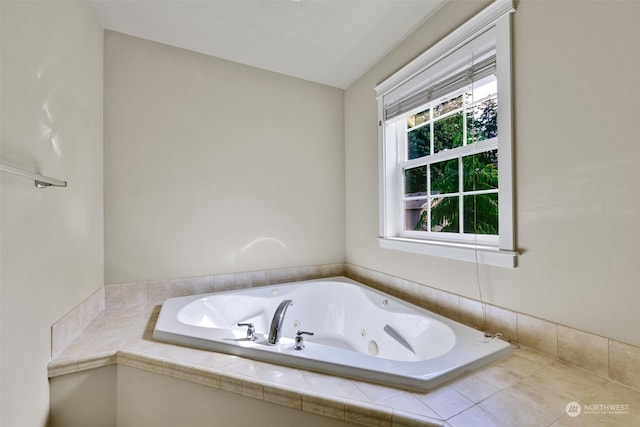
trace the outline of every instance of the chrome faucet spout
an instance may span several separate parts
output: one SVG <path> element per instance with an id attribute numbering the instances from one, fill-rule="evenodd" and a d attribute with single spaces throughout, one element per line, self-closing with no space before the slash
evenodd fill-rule
<path id="1" fill-rule="evenodd" d="M 281 302 L 275 312 L 271 323 L 269 332 L 268 337 L 268 345 L 274 345 L 278 344 L 280 338 L 282 333 L 282 326 L 287 308 L 292 304 L 292 300 L 288 299 Z"/>

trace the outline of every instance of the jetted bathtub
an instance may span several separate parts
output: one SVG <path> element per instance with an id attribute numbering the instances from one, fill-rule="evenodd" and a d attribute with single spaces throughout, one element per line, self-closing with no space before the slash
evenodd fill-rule
<path id="1" fill-rule="evenodd" d="M 152 336 L 160 341 L 212 350 L 274 363 L 336 374 L 390 385 L 420 390 L 428 390 L 460 374 L 499 359 L 511 353 L 511 344 L 499 339 L 488 338 L 481 332 L 345 278 L 339 277 L 168 299 L 164 302 Z M 288 300 L 293 301 L 284 313 L 282 335 L 277 345 L 268 345 L 267 337 L 274 314 L 282 302 Z M 304 348 L 296 351 L 294 343 L 297 331 L 310 332 L 314 335 L 304 335 Z M 238 323 L 255 325 L 256 340 L 247 339 L 247 326 L 238 326 Z"/>

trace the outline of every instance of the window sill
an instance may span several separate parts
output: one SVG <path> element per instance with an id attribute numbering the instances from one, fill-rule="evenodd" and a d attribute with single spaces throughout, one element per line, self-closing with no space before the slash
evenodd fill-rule
<path id="1" fill-rule="evenodd" d="M 431 241 L 422 241 L 404 238 L 380 238 L 379 241 L 381 248 L 439 257 L 471 262 L 477 262 L 483 264 L 509 268 L 515 268 L 517 259 L 518 253 L 513 251 L 502 250 L 490 247 L 456 243 Z"/>

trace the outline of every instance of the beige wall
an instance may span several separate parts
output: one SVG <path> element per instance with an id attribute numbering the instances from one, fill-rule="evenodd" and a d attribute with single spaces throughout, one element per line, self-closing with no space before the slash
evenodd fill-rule
<path id="1" fill-rule="evenodd" d="M 252 427 L 260 425 L 286 427 L 304 426 L 309 427 L 347 427 L 353 424 L 261 400 L 202 385 L 125 366 L 110 366 L 57 377 L 51 379 L 51 427 L 106 427 L 111 426 L 132 427 L 219 426 Z"/>
<path id="2" fill-rule="evenodd" d="M 640 2 L 560 2 L 522 0 L 514 17 L 515 144 L 517 241 L 521 254 L 517 269 L 481 266 L 478 271 L 483 296 L 491 303 L 598 334 L 639 345 L 640 257 L 640 120 Z M 406 278 L 478 300 L 475 268 L 474 264 L 379 249 L 377 241 L 377 182 L 376 106 L 373 87 L 478 11 L 487 3 L 453 1 L 348 89 L 345 96 L 346 192 L 347 262 Z"/>
<path id="3" fill-rule="evenodd" d="M 50 359 L 50 326 L 103 284 L 103 184 L 102 180 L 103 140 L 102 116 L 103 32 L 89 2 L 46 2 L 26 1 L 14 2 L 2 0 L 0 4 L 1 24 L 0 141 L 2 162 L 69 181 L 68 188 L 35 189 L 33 180 L 2 173 L 0 177 L 0 426 L 36 426 L 45 424 L 48 410 L 47 364 Z"/>
<path id="4" fill-rule="evenodd" d="M 341 262 L 344 258 L 344 172 L 343 91 L 112 32 L 105 34 L 105 282 L 113 283 Z"/>

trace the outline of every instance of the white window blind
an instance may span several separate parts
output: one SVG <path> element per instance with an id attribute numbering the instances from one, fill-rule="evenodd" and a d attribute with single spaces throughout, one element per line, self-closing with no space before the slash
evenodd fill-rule
<path id="1" fill-rule="evenodd" d="M 389 120 L 430 102 L 495 72 L 496 67 L 495 40 L 495 29 L 492 28 L 438 61 L 417 73 L 383 97 L 384 111 L 384 119 Z"/>

